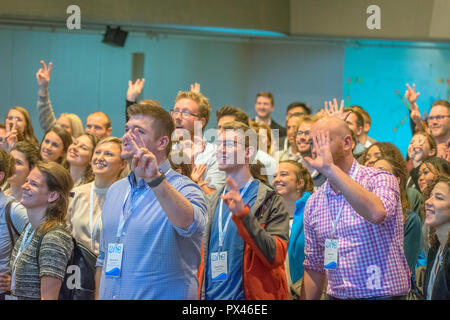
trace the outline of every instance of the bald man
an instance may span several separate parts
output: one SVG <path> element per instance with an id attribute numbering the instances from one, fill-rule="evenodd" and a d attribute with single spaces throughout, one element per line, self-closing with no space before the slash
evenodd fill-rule
<path id="1" fill-rule="evenodd" d="M 410 288 L 409 271 L 403 249 L 403 225 L 399 186 L 395 177 L 388 173 L 359 165 L 352 154 L 353 141 L 350 129 L 344 121 L 333 117 L 326 117 L 313 124 L 311 131 L 313 141 L 312 158 L 304 157 L 311 166 L 327 177 L 327 181 L 309 198 L 304 211 L 305 251 L 305 271 L 301 299 L 320 299 L 325 279 L 328 278 L 327 299 L 331 300 L 350 299 L 405 299 Z"/>

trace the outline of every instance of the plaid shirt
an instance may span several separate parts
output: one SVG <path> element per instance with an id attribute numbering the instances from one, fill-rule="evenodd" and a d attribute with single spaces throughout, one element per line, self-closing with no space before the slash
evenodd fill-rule
<path id="1" fill-rule="evenodd" d="M 335 194 L 328 180 L 310 197 L 305 207 L 304 219 L 305 241 L 305 256 L 304 267 L 317 272 L 324 273 L 324 251 L 325 239 L 331 238 L 332 228 L 339 211 L 343 205 L 342 214 L 337 225 L 336 236 L 338 240 L 338 267 L 334 270 L 327 270 L 328 283 L 327 294 L 339 299 L 380 297 L 387 296 L 406 295 L 410 289 L 409 270 L 403 249 L 403 222 L 399 188 L 396 178 L 391 174 L 360 165 L 359 170 L 354 179 L 365 188 L 379 197 L 386 210 L 385 220 L 379 225 L 372 224 L 357 213 L 346 200 L 341 192 Z M 352 176 L 358 164 L 355 160 L 348 174 Z M 328 211 L 327 198 L 330 209 Z"/>

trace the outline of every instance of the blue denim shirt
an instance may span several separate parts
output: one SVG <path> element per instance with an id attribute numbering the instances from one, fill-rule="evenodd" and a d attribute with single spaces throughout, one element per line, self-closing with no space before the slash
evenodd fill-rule
<path id="1" fill-rule="evenodd" d="M 102 211 L 102 223 L 103 227 L 100 244 L 100 251 L 96 266 L 103 266 L 100 287 L 99 298 L 110 300 L 116 299 L 139 300 L 162 299 L 197 299 L 198 280 L 196 274 L 200 264 L 202 236 L 207 221 L 206 204 L 205 197 L 199 186 L 186 177 L 179 174 L 170 168 L 170 162 L 166 161 L 158 168 L 166 174 L 166 180 L 192 204 L 194 211 L 194 220 L 188 230 L 184 230 L 171 224 L 153 192 L 143 180 L 136 186 L 134 174 L 130 173 L 127 179 L 122 179 L 113 184 L 108 191 Z M 131 204 L 136 205 L 136 201 L 142 194 L 145 198 L 139 204 L 129 215 L 125 224 L 121 240 L 123 247 L 122 265 L 121 276 L 117 278 L 105 276 L 108 244 L 115 242 L 120 216 L 124 207 L 126 213 Z M 131 190 L 129 198 L 125 199 L 127 191 L 131 185 Z"/>

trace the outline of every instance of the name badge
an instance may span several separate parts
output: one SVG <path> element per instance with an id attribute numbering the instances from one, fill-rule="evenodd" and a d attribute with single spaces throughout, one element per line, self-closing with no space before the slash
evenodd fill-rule
<path id="1" fill-rule="evenodd" d="M 18 300 L 18 297 L 11 295 L 5 295 L 5 300 Z"/>
<path id="2" fill-rule="evenodd" d="M 108 243 L 108 251 L 107 258 L 105 275 L 111 277 L 120 277 L 121 271 L 121 267 L 123 252 L 123 244 L 112 243 Z"/>
<path id="3" fill-rule="evenodd" d="M 226 281 L 227 279 L 227 252 L 225 251 L 223 252 L 215 252 L 211 253 L 211 269 L 212 281 Z"/>
<path id="4" fill-rule="evenodd" d="M 330 270 L 334 270 L 337 268 L 338 256 L 338 240 L 334 239 L 326 239 L 325 242 L 324 264 L 324 269 Z"/>

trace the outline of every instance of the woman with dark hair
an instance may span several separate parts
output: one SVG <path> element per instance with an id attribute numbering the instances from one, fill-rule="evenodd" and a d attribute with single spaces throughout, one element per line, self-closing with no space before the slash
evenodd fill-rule
<path id="1" fill-rule="evenodd" d="M 37 162 L 41 160 L 38 148 L 34 145 L 26 141 L 20 141 L 13 147 L 10 153 L 14 159 L 15 163 L 15 172 L 7 181 L 10 187 L 5 190 L 6 195 L 14 197 L 16 201 L 21 201 L 22 197 L 22 186 L 25 182 L 26 178 Z"/>
<path id="2" fill-rule="evenodd" d="M 68 171 L 58 163 L 52 162 L 39 162 L 30 173 L 23 187 L 23 197 L 21 203 L 26 207 L 29 222 L 17 241 L 13 250 L 11 258 L 11 269 L 12 273 L 11 290 L 13 296 L 19 299 L 40 299 L 45 300 L 50 299 L 54 300 L 58 299 L 61 286 L 66 273 L 66 268 L 73 249 L 73 242 L 70 234 L 66 229 L 66 217 L 69 199 L 69 193 L 73 185 L 73 181 Z"/>
<path id="3" fill-rule="evenodd" d="M 97 136 L 92 135 L 88 133 L 85 133 L 80 136 L 74 140 L 74 142 L 68 147 L 66 159 L 70 166 L 70 173 L 74 182 L 74 188 L 79 186 L 90 182 L 94 180 L 94 175 L 92 171 L 91 162 L 92 157 L 96 146 L 99 140 Z"/>
<path id="4" fill-rule="evenodd" d="M 288 279 L 288 283 L 291 289 L 291 295 L 300 297 L 300 288 L 304 270 L 303 266 L 305 241 L 303 227 L 303 212 L 306 202 L 314 190 L 314 183 L 307 169 L 297 162 L 292 160 L 281 161 L 273 180 L 273 185 L 276 191 L 283 197 L 286 209 L 290 216 L 290 233 L 287 259 L 285 264 L 287 268 L 286 272 Z"/>
<path id="5" fill-rule="evenodd" d="M 396 177 L 399 183 L 401 203 L 402 205 L 404 229 L 404 250 L 406 259 L 411 272 L 414 272 L 416 264 L 423 246 L 422 229 L 422 222 L 418 213 L 410 209 L 410 205 L 406 188 L 407 174 L 406 161 L 399 162 L 391 158 L 383 158 L 375 162 L 374 167 L 391 173 Z"/>
<path id="6" fill-rule="evenodd" d="M 424 283 L 425 295 L 427 300 L 450 300 L 450 252 L 449 248 L 450 240 L 450 177 L 446 176 L 440 176 L 435 182 L 425 203 L 426 213 L 425 224 L 430 227 L 429 240 L 430 248 L 427 259 L 427 266 Z"/>
<path id="7" fill-rule="evenodd" d="M 422 163 L 419 167 L 418 176 L 418 184 L 421 192 L 424 193 L 427 187 L 430 187 L 434 180 L 441 176 L 450 176 L 450 163 L 444 159 L 437 157 L 433 156 L 424 159 Z"/>
<path id="8" fill-rule="evenodd" d="M 380 159 L 389 158 L 393 159 L 399 163 L 404 163 L 405 160 L 400 150 L 393 144 L 389 142 L 376 142 L 369 147 L 362 155 L 359 160 L 360 163 L 366 166 L 373 167 L 376 161 Z M 413 188 L 408 186 L 408 182 L 410 178 L 409 176 L 407 179 L 407 193 L 410 205 L 411 211 L 419 212 L 422 204 L 422 197 L 418 189 Z"/>
<path id="9" fill-rule="evenodd" d="M 46 132 L 44 137 L 41 142 L 40 148 L 40 152 L 41 156 L 44 161 L 53 161 L 61 164 L 64 168 L 69 169 L 69 164 L 66 159 L 67 151 L 69 147 L 72 143 L 72 139 L 69 133 L 58 125 L 56 125 Z"/>
<path id="10" fill-rule="evenodd" d="M 414 187 L 420 190 L 418 182 L 419 176 L 419 168 L 425 159 L 432 156 L 436 156 L 437 148 L 436 143 L 433 137 L 424 131 L 416 132 L 412 138 L 408 148 L 408 158 L 413 167 L 410 171 L 410 178 L 408 182 L 408 187 Z"/>

